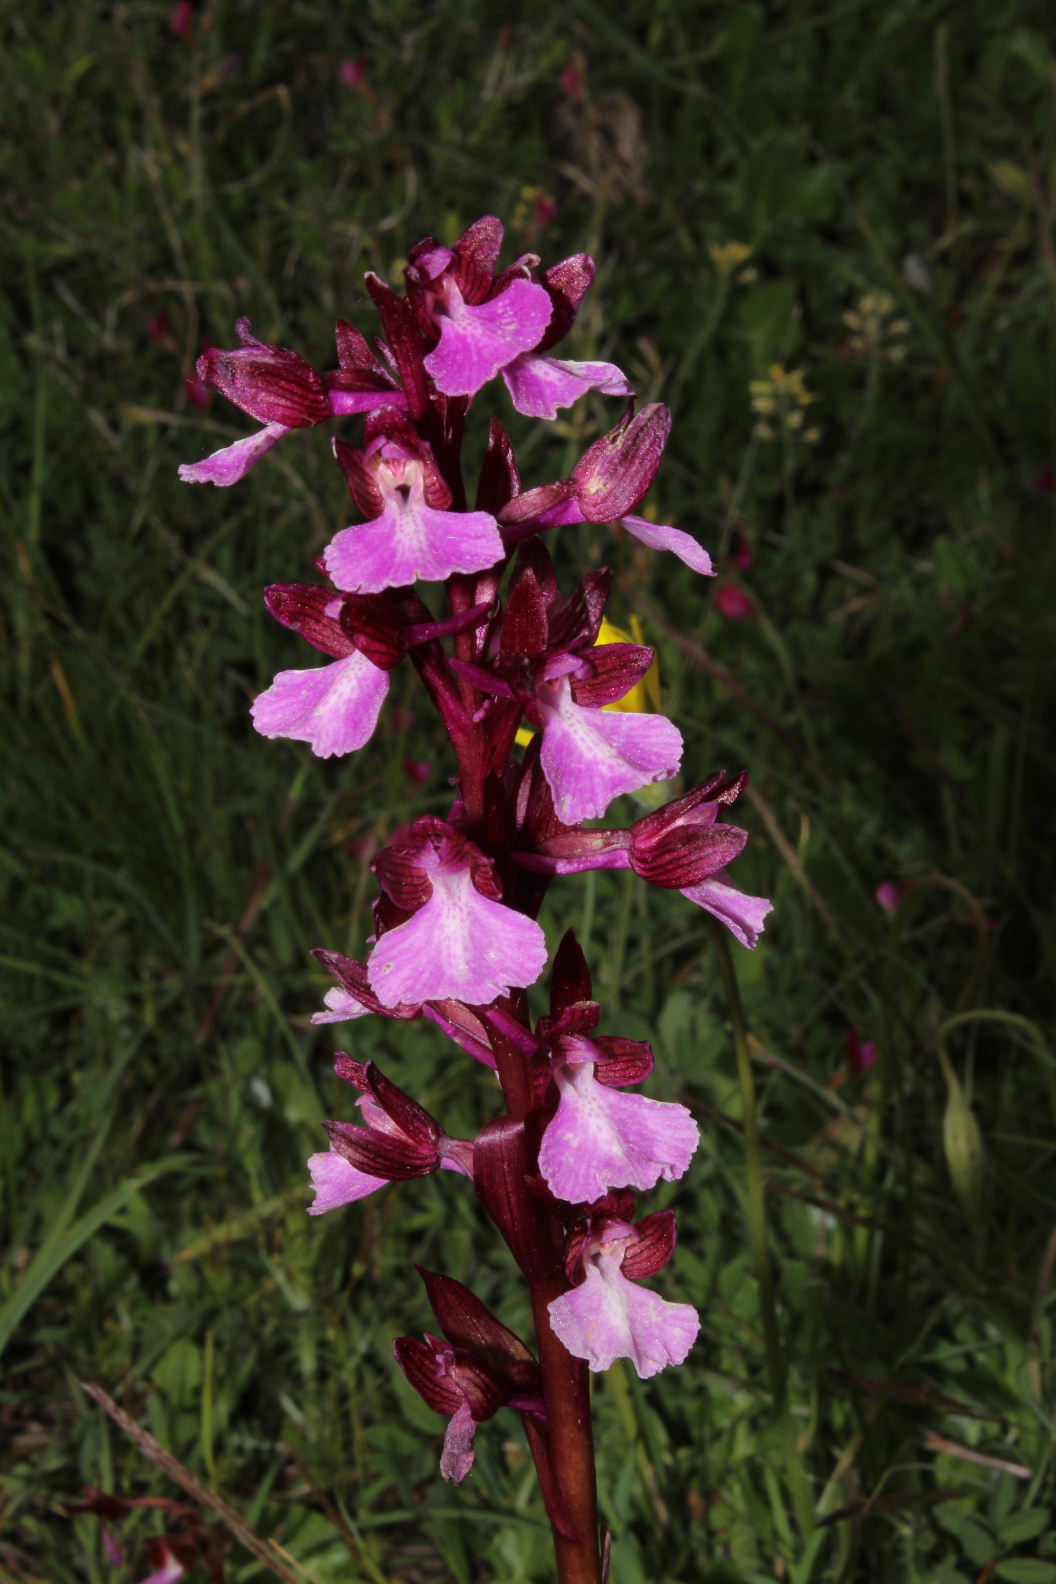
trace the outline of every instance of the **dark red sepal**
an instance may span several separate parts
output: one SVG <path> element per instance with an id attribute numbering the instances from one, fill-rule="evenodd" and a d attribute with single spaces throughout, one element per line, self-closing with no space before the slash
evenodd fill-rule
<path id="1" fill-rule="evenodd" d="M 621 1036 L 593 1036 L 592 1041 L 602 1059 L 598 1061 L 595 1070 L 595 1079 L 609 1087 L 622 1087 L 640 1083 L 650 1076 L 655 1065 L 653 1052 L 649 1042 L 628 1040 Z"/>
<path id="2" fill-rule="evenodd" d="M 502 424 L 493 416 L 490 422 L 489 441 L 479 476 L 474 509 L 486 511 L 496 518 L 520 489 L 520 477 L 512 444 Z"/>
<path id="3" fill-rule="evenodd" d="M 408 408 L 413 418 L 420 419 L 428 408 L 428 385 L 423 363 L 426 347 L 413 310 L 407 300 L 373 272 L 367 272 L 363 278 L 381 320 L 386 339 L 398 372 L 401 384 L 407 396 Z"/>
<path id="4" fill-rule="evenodd" d="M 412 1020 L 422 1016 L 422 1007 L 416 1004 L 398 1004 L 394 1009 L 383 1005 L 373 993 L 367 980 L 365 967 L 354 960 L 338 952 L 322 948 L 314 948 L 311 953 L 333 976 L 341 986 L 369 1011 L 378 1015 L 398 1020 Z"/>
<path id="5" fill-rule="evenodd" d="M 627 1248 L 621 1267 L 622 1273 L 632 1280 L 644 1280 L 654 1275 L 668 1264 L 673 1255 L 677 1241 L 677 1232 L 674 1213 L 668 1209 L 647 1215 L 634 1226 L 639 1240 Z"/>
<path id="6" fill-rule="evenodd" d="M 715 772 L 696 788 L 638 820 L 634 827 L 636 843 L 647 843 L 661 836 L 673 826 L 684 821 L 697 808 L 704 804 L 711 803 L 728 806 L 735 802 L 748 783 L 748 772 L 745 770 L 727 780 L 725 771 Z"/>
<path id="7" fill-rule="evenodd" d="M 356 507 L 364 518 L 372 520 L 381 515 L 384 509 L 384 502 L 381 490 L 377 482 L 376 469 L 364 452 L 335 437 L 331 440 L 335 458 L 342 471 Z"/>
<path id="8" fill-rule="evenodd" d="M 742 851 L 748 840 L 748 833 L 739 827 L 719 823 L 706 827 L 677 826 L 651 846 L 636 843 L 633 831 L 630 850 L 631 866 L 638 875 L 650 883 L 669 889 L 683 889 L 696 884 L 728 866 Z"/>
<path id="9" fill-rule="evenodd" d="M 574 931 L 568 928 L 560 942 L 553 963 L 550 994 L 550 1018 L 556 1018 L 568 1008 L 579 1003 L 592 1003 L 592 980 L 587 962 Z"/>
<path id="10" fill-rule="evenodd" d="M 544 353 L 563 339 L 571 328 L 583 300 L 596 274 L 596 263 L 588 254 L 580 253 L 565 259 L 547 269 L 542 276 L 541 282 L 551 298 L 552 316 L 544 336 L 536 349 L 537 353 Z"/>
<path id="11" fill-rule="evenodd" d="M 348 392 L 395 392 L 395 383 L 391 374 L 361 332 L 343 319 L 338 319 L 335 326 L 335 337 L 338 355 L 339 369 L 324 371 L 323 378 L 326 389 Z"/>
<path id="12" fill-rule="evenodd" d="M 389 898 L 406 914 L 412 913 L 425 904 L 432 894 L 432 882 L 418 864 L 419 848 L 402 843 L 397 840 L 381 851 L 370 866 Z"/>
<path id="13" fill-rule="evenodd" d="M 618 642 L 596 646 L 581 656 L 592 667 L 594 675 L 583 677 L 572 676 L 571 691 L 573 701 L 580 706 L 599 708 L 623 698 L 648 671 L 653 662 L 654 652 L 650 647 Z"/>
<path id="14" fill-rule="evenodd" d="M 317 649 L 335 659 L 345 658 L 354 651 L 355 645 L 343 630 L 339 617 L 327 614 L 327 608 L 335 605 L 343 597 L 330 588 L 304 584 L 270 585 L 264 592 L 265 603 L 270 614 L 283 625 L 297 632 Z"/>
<path id="15" fill-rule="evenodd" d="M 198 377 L 207 384 L 221 391 L 229 400 L 262 423 L 278 423 L 288 428 L 309 427 L 330 417 L 330 405 L 322 378 L 296 351 L 265 343 L 254 336 L 248 318 L 240 318 L 235 326 L 243 346 L 229 352 L 214 346 L 200 356 L 196 365 Z"/>
<path id="16" fill-rule="evenodd" d="M 453 1350 L 441 1340 L 427 1333 L 424 1341 L 410 1337 L 398 1337 L 394 1343 L 395 1358 L 408 1381 L 433 1410 L 449 1416 L 456 1412 L 463 1402 L 463 1393 L 447 1373 L 441 1373 L 442 1366 L 438 1360 L 444 1356 L 453 1357 Z"/>
<path id="17" fill-rule="evenodd" d="M 409 1095 L 385 1076 L 371 1060 L 364 1067 L 364 1076 L 370 1092 L 383 1111 L 408 1139 L 423 1152 L 435 1152 L 443 1133 L 434 1118 Z"/>
<path id="18" fill-rule="evenodd" d="M 326 1120 L 323 1124 L 329 1137 L 331 1149 L 360 1171 L 385 1180 L 408 1180 L 429 1175 L 439 1166 L 439 1153 L 434 1150 L 427 1154 L 409 1141 L 372 1128 Z"/>
<path id="19" fill-rule="evenodd" d="M 335 328 L 335 338 L 338 352 L 339 370 L 326 372 L 323 377 L 328 387 L 343 390 L 393 390 L 393 379 L 372 347 L 358 329 L 342 319 L 338 319 Z"/>
<path id="20" fill-rule="evenodd" d="M 652 402 L 632 417 L 630 408 L 614 429 L 593 444 L 574 469 L 572 477 L 578 503 L 586 520 L 598 523 L 609 523 L 634 510 L 648 491 L 660 466 L 671 425 L 670 411 L 661 404 Z"/>
<path id="21" fill-rule="evenodd" d="M 383 594 L 345 594 L 342 598 L 340 622 L 344 632 L 359 650 L 379 669 L 392 670 L 406 654 L 407 646 L 403 625 L 390 598 Z"/>

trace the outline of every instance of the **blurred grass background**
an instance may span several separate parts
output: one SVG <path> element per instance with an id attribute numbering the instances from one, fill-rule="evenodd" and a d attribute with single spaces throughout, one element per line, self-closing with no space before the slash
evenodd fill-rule
<path id="1" fill-rule="evenodd" d="M 594 252 L 601 269 L 568 355 L 613 358 L 676 414 L 673 441 L 651 504 L 723 558 L 718 586 L 591 527 L 563 534 L 563 566 L 616 565 L 615 621 L 638 615 L 661 656 L 666 711 L 683 726 L 687 785 L 720 765 L 753 773 L 740 882 L 777 903 L 760 949 L 735 954 L 758 1091 L 786 1413 L 776 1414 L 748 1233 L 743 1115 L 728 1005 L 711 939 L 695 909 L 615 874 L 555 886 L 546 923 L 588 939 L 607 1029 L 654 1039 L 657 1096 L 684 1099 L 703 1120 L 705 1140 L 689 1177 L 648 1199 L 678 1208 L 682 1243 L 662 1290 L 702 1309 L 703 1334 L 686 1367 L 643 1385 L 618 1368 L 596 1384 L 599 1468 L 616 1584 L 806 1580 L 1054 1581 L 1054 1158 L 1052 773 L 1056 66 L 1047 7 L 1022 0 L 517 5 L 210 1 L 188 9 L 144 1 L 107 7 L 4 6 L 0 373 L 4 674 L 0 951 L 3 968 L 0 1573 L 22 1584 L 139 1579 L 154 1513 L 124 1524 L 125 1568 L 106 1560 L 96 1517 L 61 1515 L 83 1487 L 180 1497 L 79 1391 L 94 1379 L 321 1584 L 515 1584 L 552 1577 L 547 1529 L 514 1419 L 483 1428 L 473 1477 L 455 1492 L 436 1473 L 441 1424 L 403 1384 L 390 1339 L 431 1324 L 411 1258 L 468 1280 L 513 1328 L 527 1328 L 526 1304 L 458 1181 L 409 1182 L 321 1223 L 307 1220 L 304 1161 L 347 1102 L 326 1060 L 343 1033 L 458 1133 L 488 1116 L 491 1096 L 437 1032 L 415 1026 L 311 1030 L 323 986 L 309 947 L 362 948 L 374 884 L 366 865 L 397 817 L 444 807 L 449 764 L 409 679 L 370 750 L 338 764 L 250 732 L 247 704 L 302 648 L 263 614 L 261 587 L 300 576 L 346 515 L 343 485 L 317 435 L 293 436 L 234 491 L 179 486 L 174 470 L 250 427 L 219 399 L 200 410 L 183 384 L 204 339 L 231 346 L 235 317 L 326 367 L 337 313 L 372 331 L 362 270 L 390 273 L 423 234 L 449 241 L 482 211 L 506 218 L 509 251 Z M 528 485 L 559 475 L 618 410 L 591 397 L 553 427 L 510 418 Z M 878 1046 L 875 1065 L 855 1074 L 845 1060 L 849 1029 Z M 236 1546 L 230 1580 L 265 1576 Z M 883 881 L 900 889 L 893 915 L 874 898 Z"/>

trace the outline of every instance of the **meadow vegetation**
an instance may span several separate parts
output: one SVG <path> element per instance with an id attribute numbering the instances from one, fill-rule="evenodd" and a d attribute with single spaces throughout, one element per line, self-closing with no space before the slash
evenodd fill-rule
<path id="1" fill-rule="evenodd" d="M 759 1108 L 776 1347 L 757 1279 L 730 991 L 701 913 L 623 873 L 578 876 L 553 886 L 544 919 L 551 942 L 571 923 L 589 952 L 611 1029 L 654 1041 L 665 1095 L 693 1107 L 705 1139 L 690 1174 L 650 1201 L 679 1208 L 678 1296 L 701 1309 L 704 1330 L 687 1367 L 643 1384 L 618 1364 L 595 1391 L 603 1510 L 615 1536 L 612 1584 L 1055 1581 L 1056 1064 L 1052 1048 L 1056 499 L 1056 67 L 1044 6 L 1025 0 L 739 3 L 571 0 L 561 7 L 209 0 L 189 13 L 143 0 L 106 7 L 6 6 L 0 92 L 15 130 L 0 146 L 6 200 L 0 218 L 0 489 L 5 526 L 0 961 L 3 967 L 0 1574 L 21 1584 L 139 1579 L 149 1510 L 121 1525 L 124 1570 L 107 1560 L 96 1516 L 62 1514 L 83 1488 L 182 1497 L 81 1392 L 95 1380 L 318 1584 L 521 1584 L 550 1577 L 549 1533 L 516 1421 L 485 1426 L 471 1480 L 452 1492 L 436 1472 L 442 1425 L 394 1368 L 390 1339 L 431 1325 L 412 1259 L 467 1280 L 514 1330 L 530 1329 L 509 1258 L 449 1173 L 310 1222 L 305 1164 L 341 1099 L 327 1056 L 349 1038 L 457 1133 L 477 1130 L 490 1097 L 437 1030 L 370 1019 L 331 1031 L 308 1024 L 329 981 L 308 954 L 318 944 L 360 955 L 375 887 L 368 862 L 399 818 L 447 809 L 450 767 L 407 673 L 369 754 L 334 762 L 254 735 L 247 706 L 278 668 L 306 662 L 262 606 L 264 585 L 299 575 L 348 516 L 340 480 L 316 438 L 293 435 L 234 491 L 179 485 L 175 469 L 246 431 L 241 415 L 185 386 L 203 341 L 232 346 L 235 318 L 326 367 L 336 314 L 370 327 L 362 271 L 391 275 L 421 235 L 452 241 L 481 212 L 505 217 L 509 251 L 592 252 L 601 268 L 566 355 L 614 359 L 676 422 L 652 506 L 722 560 L 715 582 L 586 524 L 553 543 L 565 569 L 614 565 L 613 620 L 638 619 L 660 657 L 664 709 L 684 730 L 686 786 L 721 767 L 752 772 L 739 884 L 776 902 L 758 950 L 733 949 Z M 562 476 L 615 410 L 591 396 L 554 427 L 511 418 L 528 484 Z M 266 1574 L 232 1542 L 232 1584 Z"/>

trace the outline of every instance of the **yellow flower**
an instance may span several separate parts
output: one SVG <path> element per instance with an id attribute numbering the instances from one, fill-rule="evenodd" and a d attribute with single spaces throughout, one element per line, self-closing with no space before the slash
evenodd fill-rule
<path id="1" fill-rule="evenodd" d="M 888 292 L 868 292 L 861 296 L 855 308 L 846 310 L 842 316 L 843 322 L 851 333 L 847 341 L 848 349 L 859 356 L 878 354 L 894 362 L 902 361 L 907 349 L 902 343 L 911 326 L 905 318 L 896 315 L 897 305 L 895 300 Z"/>
<path id="2" fill-rule="evenodd" d="M 713 243 L 709 245 L 708 251 L 717 273 L 723 277 L 730 277 L 750 256 L 752 251 L 751 247 L 738 241 L 730 241 L 725 243 Z"/>
<path id="3" fill-rule="evenodd" d="M 753 379 L 749 383 L 750 410 L 758 417 L 753 431 L 760 440 L 772 440 L 783 432 L 792 435 L 802 434 L 804 438 L 815 431 L 804 431 L 805 410 L 816 399 L 807 387 L 802 369 L 788 370 L 778 362 L 768 368 L 766 377 Z"/>

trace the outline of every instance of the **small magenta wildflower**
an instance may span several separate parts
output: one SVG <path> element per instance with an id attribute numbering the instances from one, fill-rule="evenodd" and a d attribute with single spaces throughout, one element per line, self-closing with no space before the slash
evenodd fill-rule
<path id="1" fill-rule="evenodd" d="M 846 1037 L 846 1058 L 848 1070 L 852 1076 L 857 1076 L 868 1070 L 874 1065 L 877 1057 L 877 1047 L 875 1042 L 862 1040 L 858 1030 L 852 1027 L 848 1029 Z"/>
<path id="2" fill-rule="evenodd" d="M 169 27 L 174 36 L 181 41 L 185 41 L 189 39 L 194 23 L 194 8 L 191 0 L 178 0 L 169 13 Z"/>
<path id="3" fill-rule="evenodd" d="M 68 1517 L 89 1512 L 103 1519 L 102 1538 L 107 1557 L 113 1567 L 122 1568 L 127 1564 L 124 1552 L 113 1531 L 112 1524 L 141 1509 L 159 1510 L 174 1527 L 163 1534 L 150 1536 L 142 1541 L 143 1554 L 150 1571 L 138 1584 L 172 1584 L 192 1572 L 207 1574 L 219 1584 L 223 1584 L 224 1574 L 223 1562 L 225 1545 L 217 1528 L 208 1526 L 195 1506 L 159 1496 L 122 1497 L 89 1488 L 82 1500 L 63 1504 L 62 1510 Z"/>
<path id="4" fill-rule="evenodd" d="M 753 618 L 756 614 L 755 607 L 750 598 L 740 585 L 733 583 L 724 583 L 716 590 L 715 601 L 716 607 L 725 618 L 732 620 L 743 620 Z"/>
<path id="5" fill-rule="evenodd" d="M 340 81 L 344 87 L 352 90 L 363 91 L 366 85 L 366 72 L 367 64 L 366 57 L 362 55 L 355 59 L 345 59 L 340 63 L 339 72 Z"/>

